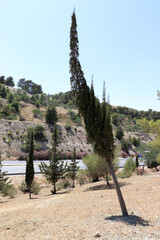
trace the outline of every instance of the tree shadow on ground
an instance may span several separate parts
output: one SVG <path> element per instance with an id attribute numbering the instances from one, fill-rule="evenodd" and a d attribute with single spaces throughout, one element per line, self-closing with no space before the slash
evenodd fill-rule
<path id="1" fill-rule="evenodd" d="M 108 220 L 116 222 L 123 222 L 129 225 L 138 226 L 136 225 L 149 226 L 149 222 L 138 216 L 134 215 L 130 215 L 128 216 L 111 216 L 104 219 L 107 220 Z"/>
<path id="2" fill-rule="evenodd" d="M 88 188 L 83 191 L 85 192 L 91 191 L 102 190 L 108 190 L 115 189 L 115 185 L 112 183 L 111 182 L 109 186 L 106 185 L 108 184 L 102 184 L 91 187 Z M 128 185 L 131 183 L 120 182 L 119 185 L 121 187 L 126 186 L 124 185 Z"/>
<path id="3" fill-rule="evenodd" d="M 64 194 L 70 193 L 71 189 L 67 189 L 69 190 L 59 191 L 57 191 L 56 194 L 53 194 L 51 193 L 44 196 L 54 196 Z"/>

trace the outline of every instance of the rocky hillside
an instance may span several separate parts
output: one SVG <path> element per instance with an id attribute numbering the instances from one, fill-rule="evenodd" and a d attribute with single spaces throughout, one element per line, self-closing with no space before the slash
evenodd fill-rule
<path id="1" fill-rule="evenodd" d="M 6 94 L 2 95 L 2 91 L 0 92 L 1 96 L 0 101 L 0 148 L 2 159 L 18 159 L 20 153 L 22 153 L 22 147 L 25 143 L 25 137 L 27 133 L 27 129 L 31 127 L 35 127 L 40 125 L 44 127 L 44 131 L 45 137 L 37 142 L 41 147 L 41 150 L 45 151 L 51 147 L 51 137 L 52 125 L 46 124 L 45 121 L 45 116 L 48 103 L 50 101 L 55 104 L 58 116 L 58 127 L 60 135 L 60 139 L 59 150 L 66 152 L 73 151 L 74 147 L 78 152 L 92 152 L 92 145 L 88 143 L 84 126 L 83 121 L 78 115 L 78 111 L 74 106 L 72 97 L 70 92 L 64 94 L 62 93 L 47 97 L 45 94 L 39 94 L 32 95 L 14 88 L 10 87 L 7 90 Z M 119 147 L 119 151 L 121 151 L 121 146 L 122 139 L 125 140 L 135 138 L 145 143 L 150 140 L 152 140 L 152 137 L 142 131 L 136 123 L 135 118 L 127 115 L 130 112 L 124 108 L 114 107 L 112 116 L 113 127 L 115 138 L 115 144 Z M 119 126 L 123 132 L 123 138 L 121 139 L 117 138 L 117 130 Z M 128 153 L 132 154 L 135 150 L 135 146 L 133 144 L 129 149 Z M 123 110 L 125 109 L 125 113 L 117 112 Z M 138 111 L 134 110 L 135 117 Z M 73 116 L 78 118 L 74 119 L 73 120 Z M 18 101 L 18 108 L 16 104 Z"/>

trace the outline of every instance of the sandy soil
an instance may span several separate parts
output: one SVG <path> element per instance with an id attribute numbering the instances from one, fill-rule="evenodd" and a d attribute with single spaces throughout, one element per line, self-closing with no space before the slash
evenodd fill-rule
<path id="1" fill-rule="evenodd" d="M 122 217 L 120 208 L 116 193 L 113 184 L 111 189 L 104 189 L 105 182 L 101 181 L 97 183 L 92 183 L 81 186 L 77 185 L 75 189 L 62 190 L 55 195 L 50 195 L 50 187 L 43 187 L 39 195 L 34 195 L 32 200 L 28 200 L 28 194 L 19 193 L 13 200 L 6 197 L 0 197 L 0 240 L 7 240 L 74 240 L 72 239 L 80 240 L 82 239 L 91 240 L 96 238 L 95 233 L 99 232 L 97 238 L 105 240 L 110 239 L 133 239 L 137 240 L 142 239 L 160 239 L 160 174 L 148 172 L 146 176 L 132 176 L 131 178 L 119 180 L 124 197 L 129 213 L 129 217 Z M 21 181 L 21 178 L 13 177 L 13 182 L 18 185 Z"/>

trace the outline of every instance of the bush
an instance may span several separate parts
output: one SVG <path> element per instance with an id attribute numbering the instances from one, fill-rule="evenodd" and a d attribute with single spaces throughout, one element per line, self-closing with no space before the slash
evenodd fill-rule
<path id="1" fill-rule="evenodd" d="M 54 105 L 52 104 L 53 105 L 49 105 L 47 109 L 45 117 L 47 125 L 48 124 L 52 124 L 53 125 L 58 121 L 58 117 L 56 109 Z"/>
<path id="2" fill-rule="evenodd" d="M 122 171 L 122 173 L 121 171 L 118 175 L 118 177 L 123 178 L 125 178 L 130 177 L 136 168 L 136 164 L 134 160 L 131 158 L 129 158 L 126 162 Z"/>
<path id="3" fill-rule="evenodd" d="M 69 110 L 67 114 L 68 114 L 71 120 L 79 126 L 81 125 L 82 121 L 81 117 L 80 117 L 78 113 L 77 115 L 74 111 L 70 110 Z"/>
<path id="4" fill-rule="evenodd" d="M 99 177 L 105 176 L 107 174 L 108 170 L 108 166 L 105 161 L 104 159 L 93 153 L 83 158 L 83 161 L 86 166 L 88 170 L 89 174 L 93 181 L 94 182 L 99 180 Z"/>
<path id="5" fill-rule="evenodd" d="M 122 151 L 123 151 L 128 153 L 130 145 L 128 141 L 126 140 L 122 140 L 121 145 Z"/>
<path id="6" fill-rule="evenodd" d="M 3 187 L 2 191 L 4 196 L 9 196 L 10 198 L 14 198 L 17 192 L 17 191 L 13 184 L 7 183 L 3 186 Z"/>
<path id="7" fill-rule="evenodd" d="M 43 126 L 41 125 L 37 125 L 33 130 L 34 138 L 37 140 L 41 140 L 45 138 L 45 133 L 44 132 L 45 130 Z"/>
<path id="8" fill-rule="evenodd" d="M 81 169 L 80 171 L 79 169 L 77 176 L 77 180 L 80 185 L 80 186 L 90 182 L 92 182 L 92 181 L 88 176 L 88 171 L 85 169 Z"/>
<path id="9" fill-rule="evenodd" d="M 117 137 L 120 141 L 123 137 L 124 135 L 124 132 L 121 127 L 118 127 L 116 130 L 116 139 Z"/>
<path id="10" fill-rule="evenodd" d="M 21 115 L 19 115 L 19 121 L 26 121 L 25 117 Z"/>
<path id="11" fill-rule="evenodd" d="M 70 183 L 68 178 L 64 178 L 66 179 L 63 179 L 57 182 L 56 185 L 56 189 L 58 190 L 70 188 Z"/>
<path id="12" fill-rule="evenodd" d="M 66 131 L 69 132 L 71 131 L 72 127 L 70 123 L 66 123 L 65 126 Z"/>
<path id="13" fill-rule="evenodd" d="M 139 147 L 140 145 L 140 139 L 138 138 L 133 137 L 132 140 L 132 142 L 135 147 Z"/>
<path id="14" fill-rule="evenodd" d="M 38 108 L 32 110 L 33 114 L 33 115 L 35 118 L 42 117 L 43 116 L 42 111 L 39 110 L 41 109 L 36 109 Z"/>
<path id="15" fill-rule="evenodd" d="M 35 194 L 36 195 L 39 193 L 40 189 L 40 185 L 35 181 L 33 181 L 31 188 L 31 193 Z M 29 191 L 27 188 L 27 186 L 25 182 L 26 181 L 22 181 L 21 185 L 17 188 L 24 193 L 30 192 Z"/>

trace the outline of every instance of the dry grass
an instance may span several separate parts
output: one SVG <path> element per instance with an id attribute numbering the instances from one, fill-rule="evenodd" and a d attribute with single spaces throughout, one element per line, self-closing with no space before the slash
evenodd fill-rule
<path id="1" fill-rule="evenodd" d="M 48 187 L 43 187 L 39 195 L 35 196 L 32 200 L 28 200 L 28 195 L 19 194 L 15 199 L 1 198 L 0 203 L 0 213 L 1 217 L 0 228 L 0 240 L 17 240 L 21 239 L 28 240 L 40 240 L 44 239 L 57 240 L 76 240 L 87 239 L 85 240 L 95 239 L 94 235 L 98 230 L 100 234 L 99 239 L 107 240 L 108 239 L 133 239 L 137 240 L 142 239 L 160 239 L 160 203 L 159 199 L 160 195 L 160 173 L 153 173 L 149 171 L 147 176 L 132 176 L 131 178 L 120 180 L 121 187 L 130 216 L 128 217 L 122 217 L 116 193 L 114 188 L 104 189 L 105 182 L 92 183 L 81 186 L 76 185 L 76 188 L 66 192 L 63 190 L 56 195 L 51 195 Z M 18 179 L 14 177 L 14 182 L 18 185 Z M 38 177 L 44 186 L 45 182 Z"/>

